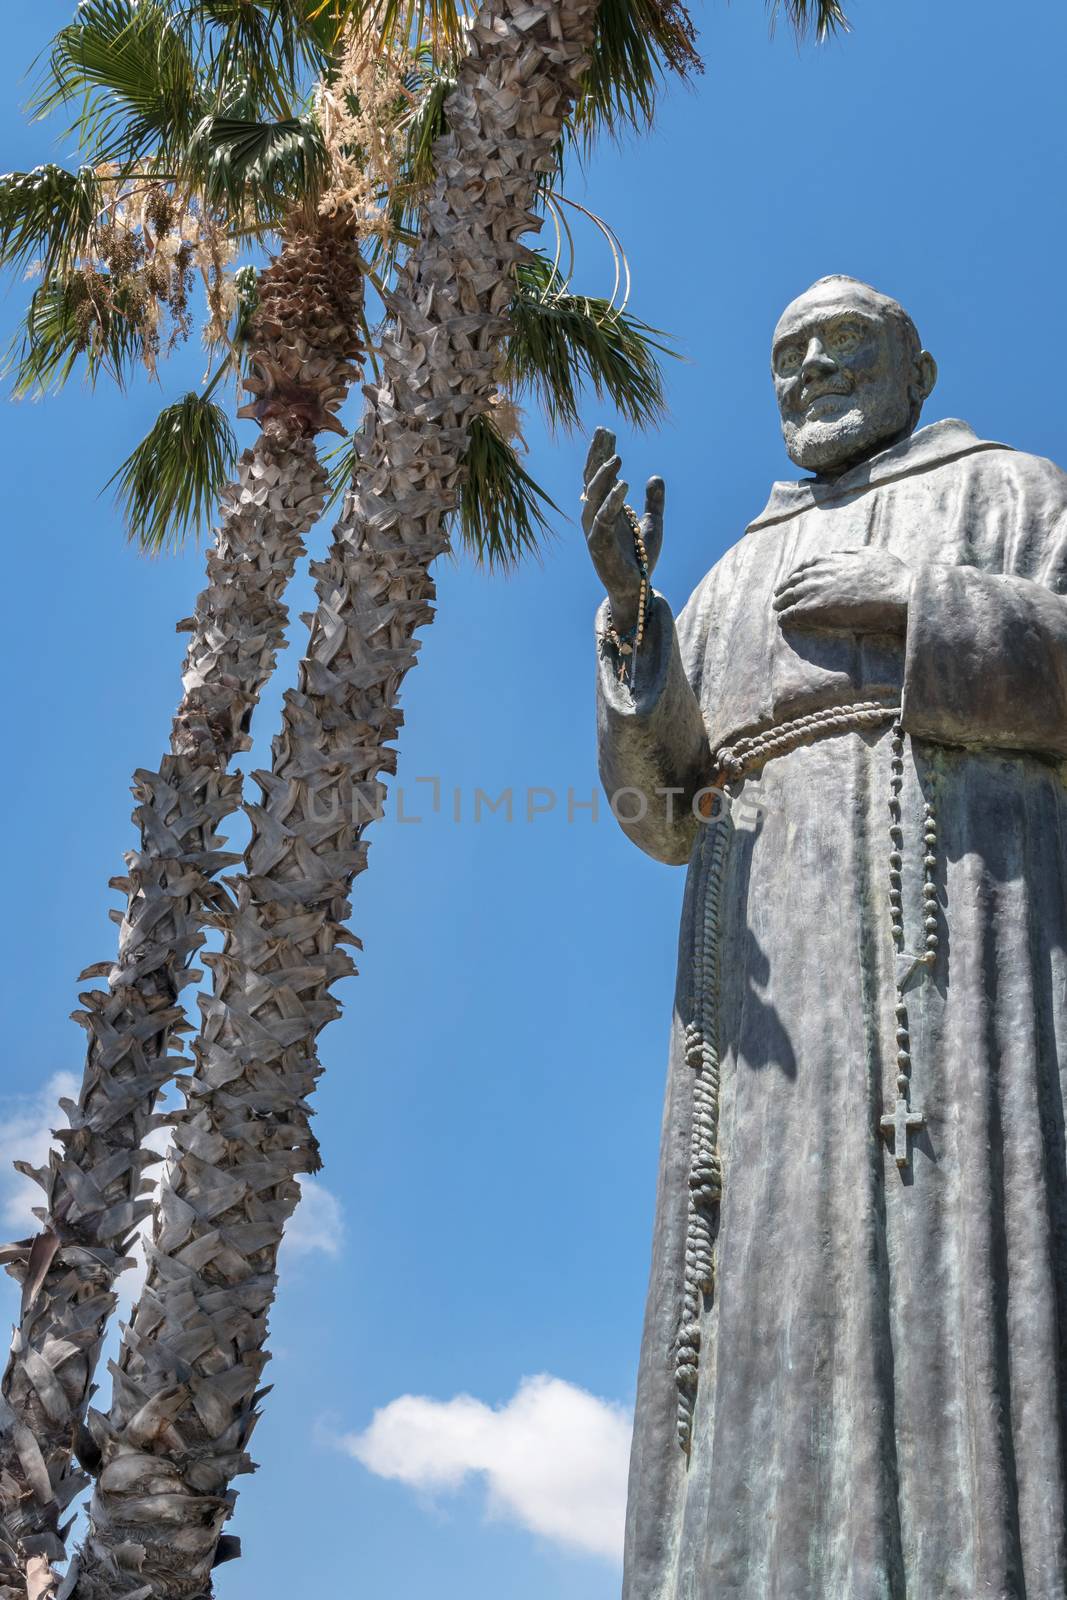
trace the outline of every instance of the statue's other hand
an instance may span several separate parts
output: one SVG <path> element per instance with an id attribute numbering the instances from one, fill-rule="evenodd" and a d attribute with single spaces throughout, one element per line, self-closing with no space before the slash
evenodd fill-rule
<path id="1" fill-rule="evenodd" d="M 636 555 L 632 527 L 624 512 L 628 484 L 617 476 L 622 463 L 615 451 L 615 434 L 599 427 L 593 437 L 585 466 L 582 521 L 592 561 L 607 594 L 615 628 L 627 633 L 636 620 L 641 578 Z M 662 548 L 665 488 L 661 478 L 650 479 L 646 491 L 645 515 L 640 521 L 650 574 Z"/>
<path id="2" fill-rule="evenodd" d="M 776 590 L 773 605 L 782 628 L 838 629 L 861 633 L 902 633 L 906 630 L 911 578 L 908 568 L 898 558 L 885 551 L 864 548 L 858 550 L 836 551 L 813 557 L 799 564 Z"/>

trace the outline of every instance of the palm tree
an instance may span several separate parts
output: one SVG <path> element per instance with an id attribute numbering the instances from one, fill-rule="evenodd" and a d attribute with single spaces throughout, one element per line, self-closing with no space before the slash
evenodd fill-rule
<path id="1" fill-rule="evenodd" d="M 462 526 L 492 560 L 531 538 L 532 485 L 489 420 L 502 377 L 564 377 L 557 408 L 566 416 L 577 364 L 639 417 L 656 412 L 658 381 L 641 326 L 570 294 L 554 269 L 518 246 L 578 95 L 597 13 L 592 3 L 558 7 L 546 1 L 517 26 L 506 4 L 487 6 L 472 29 L 434 152 L 441 175 L 414 217 L 420 223 L 388 302 L 394 322 L 358 455 L 357 484 L 326 562 L 315 569 L 320 602 L 297 692 L 290 697 L 245 861 L 246 873 L 231 901 L 205 875 L 222 862 L 182 859 L 183 875 L 200 874 L 179 934 L 153 965 L 184 981 L 209 897 L 225 933 L 190 1084 L 160 1202 L 148 1284 L 123 1350 L 112 1413 L 82 1434 L 82 1458 L 99 1474 L 77 1593 L 175 1593 L 208 1592 L 221 1527 L 232 1506 L 231 1477 L 246 1468 L 278 1241 L 298 1194 L 293 1175 L 316 1164 L 305 1099 L 318 1073 L 314 1037 L 336 1011 L 328 986 L 352 967 L 342 950 L 348 890 L 366 855 L 349 825 L 351 796 L 374 800 L 380 771 L 392 769 L 398 684 L 415 657 L 414 630 L 431 615 L 429 564 L 447 546 L 446 521 L 467 489 Z M 13 1448 L 25 1485 L 6 1527 L 17 1561 L 47 1593 L 47 1563 L 61 1556 L 55 1516 L 78 1486 L 62 1437 L 81 1416 L 119 1259 L 145 1202 L 136 1199 L 155 1090 L 176 1064 L 162 1055 L 151 1083 L 140 1073 L 106 1155 L 125 1152 L 126 1205 L 111 1207 L 112 1255 L 104 1261 L 97 1211 L 74 1210 L 88 1189 L 83 1151 L 69 1137 L 46 1179 L 51 1205 L 44 1247 L 35 1243 L 25 1266 L 28 1308 L 8 1375 Z M 329 422 L 351 376 L 359 308 L 352 215 L 308 210 L 306 193 L 284 218 L 282 254 L 261 280 L 259 308 L 250 319 L 255 414 L 265 431 L 244 462 L 244 485 L 225 501 L 231 521 L 251 502 L 261 516 L 236 561 L 270 551 L 269 576 L 254 598 L 273 602 L 271 652 L 285 617 L 279 600 L 303 531 L 322 503 L 323 481 L 307 439 Z M 234 716 L 211 658 L 237 543 L 213 553 L 226 576 L 202 597 L 172 762 L 214 763 L 216 812 L 227 809 L 217 777 L 242 740 L 261 677 Z M 131 508 L 154 537 L 189 488 L 167 459 L 152 479 L 144 453 L 129 466 Z M 18 1431 L 38 1438 L 45 1387 L 42 1366 L 75 1321 L 90 1334 L 79 1346 L 75 1386 L 68 1352 L 51 1368 L 67 1399 L 48 1414 L 42 1472 Z M 649 87 L 639 74 L 596 77 L 600 48 L 583 111 L 622 92 L 645 115 Z M 219 459 L 218 426 L 187 396 L 182 444 L 194 485 L 211 482 L 188 445 L 197 420 Z M 502 482 L 518 515 L 510 547 L 491 514 L 489 489 Z M 241 641 L 266 637 L 253 608 L 232 607 Z M 154 1007 L 152 1039 L 162 1039 L 182 1018 L 172 1004 Z M 112 1103 L 115 1074 L 98 1062 L 94 1088 Z M 172 841 L 158 855 L 173 878 L 179 855 Z M 72 1279 L 70 1256 L 80 1248 L 83 1276 Z M 90 996 L 90 1020 L 112 1001 Z"/>
<path id="2" fill-rule="evenodd" d="M 174 1035 L 187 1029 L 180 988 L 202 976 L 192 965 L 217 872 L 240 858 L 221 849 L 218 825 L 241 804 L 241 780 L 226 771 L 235 752 L 247 747 L 250 717 L 282 641 L 286 617 L 283 597 L 307 533 L 324 506 L 328 482 L 312 444 L 313 424 L 335 410 L 357 368 L 362 290 L 354 232 L 337 218 L 304 220 L 295 206 L 285 221 L 285 254 L 259 278 L 258 305 L 239 318 L 254 374 L 298 362 L 304 385 L 296 404 L 264 407 L 261 435 L 223 497 L 217 539 L 208 557 L 208 585 L 197 604 L 169 752 L 156 770 L 135 774 L 139 846 L 117 886 L 126 895 L 117 960 L 89 968 L 82 978 L 108 976 L 108 989 L 87 991 L 79 1017 L 90 1036 L 81 1091 L 61 1135 L 62 1149 L 38 1175 L 45 1192 L 41 1234 L 6 1253 L 24 1282 L 21 1316 L 4 1379 L 0 1427 L 0 1592 L 23 1594 L 23 1568 L 38 1585 L 64 1553 L 59 1518 L 88 1479 L 71 1462 L 71 1444 L 85 1415 L 100 1347 L 132 1236 L 150 1210 L 143 1173 L 155 1157 L 146 1148 L 160 1088 L 191 1061 L 172 1052 Z M 199 266 L 219 335 L 226 301 L 225 231 L 251 209 L 270 215 L 261 184 L 238 198 L 230 219 L 183 146 L 210 146 L 213 81 L 231 39 L 182 36 L 158 6 L 99 0 L 55 40 L 44 107 L 89 88 L 78 129 L 95 160 L 75 173 L 51 167 L 8 177 L 0 190 L 0 248 L 11 263 L 42 253 L 44 276 L 31 301 L 15 384 L 21 393 L 63 379 L 81 356 L 92 376 L 104 370 L 121 379 L 132 358 L 155 363 L 164 313 L 180 332 L 187 315 L 188 275 Z M 126 476 L 131 520 L 146 543 L 204 501 L 206 484 L 233 460 L 228 425 L 209 397 L 193 394 L 167 409 Z M 144 473 L 148 453 L 160 464 L 154 481 Z M 159 442 L 178 446 L 169 460 Z M 174 166 L 181 181 L 160 177 Z"/>

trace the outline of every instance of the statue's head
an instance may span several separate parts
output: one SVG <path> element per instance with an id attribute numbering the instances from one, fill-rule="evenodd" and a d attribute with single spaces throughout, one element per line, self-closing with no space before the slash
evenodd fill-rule
<path id="1" fill-rule="evenodd" d="M 786 450 L 797 467 L 831 477 L 908 435 L 916 426 L 925 400 L 935 385 L 937 370 L 932 356 L 923 350 L 915 324 L 899 303 L 854 278 L 835 276 L 821 279 L 786 308 L 775 330 L 772 347 L 772 368 Z"/>

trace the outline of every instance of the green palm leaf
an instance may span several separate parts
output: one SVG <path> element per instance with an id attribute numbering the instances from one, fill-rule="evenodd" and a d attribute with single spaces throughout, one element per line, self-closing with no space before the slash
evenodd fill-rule
<path id="1" fill-rule="evenodd" d="M 419 224 L 420 205 L 431 188 L 436 172 L 433 150 L 434 142 L 448 130 L 444 110 L 446 99 L 456 83 L 453 71 L 434 62 L 428 51 L 418 52 L 418 69 L 407 86 L 413 97 L 412 107 L 400 124 L 404 137 L 404 150 L 400 166 L 383 200 L 388 226 L 368 241 L 367 256 L 381 274 L 388 276 L 396 267 L 400 254 L 413 244 Z"/>
<path id="2" fill-rule="evenodd" d="M 93 146 L 94 161 L 125 163 L 172 155 L 183 147 L 209 107 L 204 104 L 194 61 L 168 7 L 159 0 L 81 0 L 77 21 L 60 30 L 54 39 L 46 80 L 33 99 L 32 108 L 39 117 L 79 99 L 83 107 L 74 124 L 83 147 Z"/>
<path id="3" fill-rule="evenodd" d="M 328 488 L 328 495 L 324 508 L 324 515 L 333 509 L 352 483 L 356 467 L 356 441 L 354 436 L 348 436 L 339 444 L 324 454 L 322 459 L 327 468 Z"/>
<path id="4" fill-rule="evenodd" d="M 266 224 L 279 219 L 299 199 L 313 204 L 325 177 L 327 157 L 319 128 L 311 118 L 289 118 L 272 122 L 249 120 L 231 116 L 213 116 L 202 121 L 191 146 L 191 162 L 202 175 L 206 194 L 210 202 L 225 205 L 234 217 L 248 213 L 257 223 Z"/>
<path id="5" fill-rule="evenodd" d="M 108 482 L 108 487 L 117 481 L 116 499 L 122 511 L 128 536 L 148 552 L 157 552 L 169 544 L 176 546 L 187 532 L 204 524 L 212 515 L 222 490 L 231 475 L 237 455 L 236 438 L 224 411 L 203 395 L 191 392 L 161 412 L 152 428 Z"/>
<path id="6" fill-rule="evenodd" d="M 87 248 L 103 202 L 100 185 L 92 168 L 85 166 L 74 172 L 51 164 L 26 172 L 11 173 L 0 177 L 0 263 L 23 270 L 37 263 L 46 279 L 73 266 Z"/>
<path id="7" fill-rule="evenodd" d="M 454 72 L 443 69 L 435 71 L 431 69 L 426 72 L 426 85 L 417 99 L 406 129 L 406 165 L 402 180 L 417 189 L 428 188 L 436 175 L 433 153 L 433 143 L 448 130 L 444 109 L 445 103 L 456 82 Z"/>
<path id="8" fill-rule="evenodd" d="M 682 0 L 600 0 L 591 58 L 586 77 L 585 92 L 574 114 L 574 127 L 587 140 L 603 128 L 617 132 L 623 127 L 645 128 L 653 122 L 659 87 L 669 73 L 687 80 L 703 70 L 692 20 Z"/>
<path id="9" fill-rule="evenodd" d="M 599 398 L 607 397 L 632 424 L 641 427 L 660 421 L 666 411 L 659 355 L 675 355 L 658 331 L 601 298 L 576 295 L 566 290 L 551 264 L 540 256 L 517 270 L 517 291 L 510 310 L 512 330 L 507 346 L 508 386 L 534 391 L 551 423 L 569 428 L 579 426 L 581 388 L 587 382 Z"/>
<path id="10" fill-rule="evenodd" d="M 132 306 L 125 307 L 122 296 L 115 297 L 106 278 L 90 271 L 77 271 L 64 279 L 43 283 L 33 294 L 21 334 L 14 339 L 3 370 L 12 373 L 12 386 L 15 396 L 40 395 L 62 386 L 82 358 L 89 381 L 94 384 L 101 372 L 107 373 L 121 388 L 145 353 L 144 338 Z"/>
<path id="11" fill-rule="evenodd" d="M 441 58 L 453 56 L 462 47 L 463 19 L 471 10 L 455 0 L 333 0 L 333 6 L 348 22 L 377 42 L 383 50 L 402 43 L 415 50 L 428 46 Z M 330 0 L 321 0 L 320 12 L 324 15 L 330 8 Z"/>
<path id="12" fill-rule="evenodd" d="M 642 127 L 651 121 L 659 83 L 670 72 L 686 78 L 702 70 L 693 24 L 682 0 L 600 0 L 585 96 L 575 113 L 574 124 L 587 138 L 604 122 L 611 128 L 621 122 Z M 343 14 L 384 48 L 403 42 L 414 48 L 430 47 L 439 62 L 444 63 L 462 47 L 463 21 L 475 9 L 456 0 L 338 0 Z"/>
<path id="13" fill-rule="evenodd" d="M 552 532 L 543 508 L 559 509 L 523 466 L 513 445 L 503 437 L 490 415 L 481 414 L 472 420 L 465 459 L 466 472 L 455 520 L 463 546 L 479 563 L 499 572 L 514 568 L 523 558 L 536 553 L 546 534 Z"/>
<path id="14" fill-rule="evenodd" d="M 344 29 L 335 6 L 322 10 L 317 0 L 189 0 L 187 42 L 203 73 L 213 79 L 233 79 L 238 71 L 251 98 L 281 121 L 292 114 L 294 104 L 305 97 L 309 83 L 329 73 L 332 55 Z"/>
<path id="15" fill-rule="evenodd" d="M 491 415 L 478 415 L 472 420 L 464 462 L 466 473 L 454 519 L 462 545 L 480 563 L 496 571 L 514 567 L 523 557 L 536 552 L 550 528 L 544 508 L 559 511 L 547 494 L 525 470 L 513 445 L 502 436 Z M 357 467 L 356 440 L 351 437 L 328 454 L 330 493 L 327 509 L 331 508 L 350 486 Z"/>
<path id="16" fill-rule="evenodd" d="M 840 0 L 768 0 L 771 16 L 772 26 L 780 12 L 784 11 L 798 36 L 802 36 L 810 31 L 814 32 L 816 39 L 821 41 L 836 31 L 848 32 L 848 22 Z"/>

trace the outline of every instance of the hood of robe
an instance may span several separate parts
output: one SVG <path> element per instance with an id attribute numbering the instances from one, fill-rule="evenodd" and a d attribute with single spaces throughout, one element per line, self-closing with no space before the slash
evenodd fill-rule
<path id="1" fill-rule="evenodd" d="M 874 487 L 960 458 L 978 451 L 1012 448 L 997 442 L 981 440 L 967 423 L 958 419 L 945 419 L 915 431 L 908 438 L 864 461 L 834 479 L 809 478 L 774 483 L 765 510 L 748 525 L 747 532 L 790 519 L 817 506 L 830 505 Z"/>

